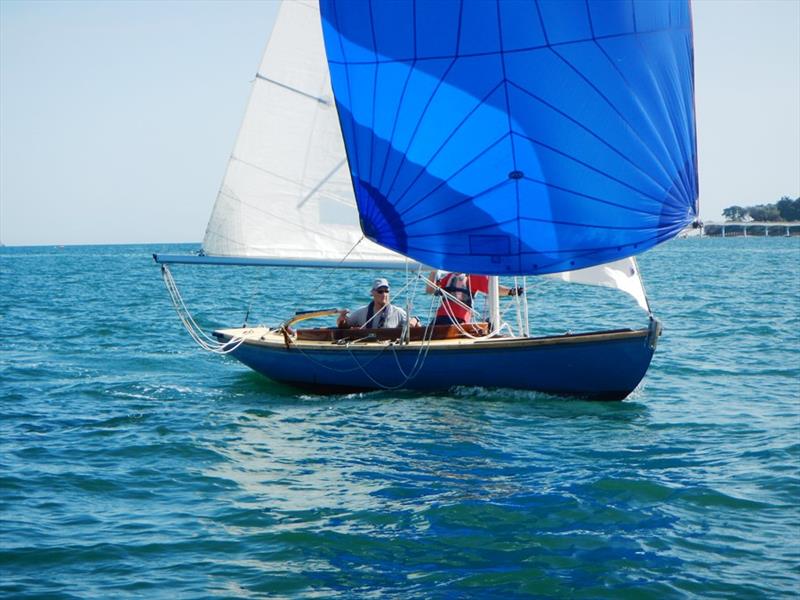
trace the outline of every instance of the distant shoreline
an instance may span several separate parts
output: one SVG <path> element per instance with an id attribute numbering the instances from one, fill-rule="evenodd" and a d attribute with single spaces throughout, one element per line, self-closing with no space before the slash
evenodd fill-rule
<path id="1" fill-rule="evenodd" d="M 728 222 L 724 223 L 707 223 L 702 226 L 700 235 L 704 237 L 800 237 L 800 223 L 796 222 Z"/>

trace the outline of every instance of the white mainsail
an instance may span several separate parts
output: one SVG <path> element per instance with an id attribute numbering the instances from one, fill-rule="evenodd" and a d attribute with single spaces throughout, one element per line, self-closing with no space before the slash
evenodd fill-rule
<path id="1" fill-rule="evenodd" d="M 204 237 L 203 250 L 207 256 L 258 258 L 272 264 L 315 265 L 339 265 L 344 259 L 348 266 L 402 266 L 409 260 L 362 238 L 343 142 L 332 92 L 322 37 L 319 8 L 317 0 L 282 2 L 253 87 L 241 128 Z"/>

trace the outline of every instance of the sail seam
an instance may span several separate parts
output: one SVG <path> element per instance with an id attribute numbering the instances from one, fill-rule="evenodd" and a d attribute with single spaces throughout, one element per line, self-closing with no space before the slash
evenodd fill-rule
<path id="1" fill-rule="evenodd" d="M 637 193 L 649 199 L 660 203 L 662 199 L 654 197 L 650 194 L 638 189 L 634 186 L 623 181 L 616 177 L 604 172 L 589 164 L 550 145 L 520 133 L 516 134 L 522 138 L 527 140 L 532 143 L 547 149 L 584 167 L 598 174 L 627 188 L 632 191 Z M 548 183 L 544 183 L 549 187 L 559 187 Z M 654 214 L 649 211 L 642 211 L 643 213 Z"/>
<path id="2" fill-rule="evenodd" d="M 663 182 L 659 181 L 649 174 L 620 150 L 609 143 L 594 131 L 573 117 L 549 102 L 535 94 L 521 87 L 512 81 L 509 84 L 524 94 L 539 102 L 567 120 L 574 124 L 587 133 L 626 162 L 638 172 L 662 189 L 665 189 Z M 617 113 L 630 128 L 631 132 L 635 130 L 620 113 L 614 109 Z M 661 167 L 664 175 L 668 177 L 669 175 L 661 164 L 656 159 L 656 163 Z M 599 95 L 610 104 L 605 96 L 598 90 L 592 86 Z M 611 177 L 611 175 L 604 172 L 602 173 Z M 648 148 L 643 144 L 646 150 Z M 573 68 L 571 64 L 569 68 Z"/>
<path id="3" fill-rule="evenodd" d="M 422 202 L 451 181 L 457 176 L 470 167 L 487 153 L 498 145 L 509 136 L 509 132 L 504 132 L 497 140 L 486 147 L 477 152 L 475 156 L 468 161 L 459 169 L 445 179 L 437 186 L 408 207 L 398 213 L 403 216 L 407 214 Z M 428 217 L 424 217 L 413 221 L 407 222 L 408 226 Z M 446 210 L 460 205 L 462 203 L 459 203 L 448 206 Z M 479 195 L 485 192 L 481 192 Z"/>
<path id="4" fill-rule="evenodd" d="M 617 73 L 625 84 L 628 91 L 632 97 L 636 99 L 637 104 L 641 105 L 640 95 L 635 90 L 626 76 L 601 44 L 596 43 L 596 45 L 609 64 Z M 642 110 L 641 115 L 646 121 L 650 128 L 650 130 L 659 142 L 661 150 L 670 158 L 672 158 L 663 138 L 658 133 L 657 128 L 650 115 Z M 650 147 L 642 142 L 649 153 L 655 158 Z M 631 129 L 637 137 L 640 137 L 640 133 L 636 128 Z M 662 162 L 657 160 L 657 163 L 665 170 L 668 168 Z M 683 188 L 684 196 L 689 197 L 690 193 Z"/>
<path id="5" fill-rule="evenodd" d="M 445 82 L 445 79 L 455 64 L 458 58 L 453 57 L 450 63 L 447 67 L 427 100 L 423 109 L 419 115 L 416 125 L 403 152 L 403 154 L 394 176 L 389 186 L 384 195 L 389 197 L 400 174 L 402 168 L 407 162 L 408 153 L 411 147 L 414 143 L 423 121 L 433 101 L 439 90 Z"/>
<path id="6" fill-rule="evenodd" d="M 502 81 L 495 86 L 482 98 L 477 100 L 475 105 L 454 128 L 443 141 L 440 147 L 423 166 L 418 174 L 398 197 L 396 203 L 400 215 L 406 214 L 410 210 L 417 206 L 420 202 L 429 197 L 429 193 L 413 203 L 403 211 L 399 210 L 399 206 L 406 195 L 433 162 L 445 148 L 450 141 L 475 113 L 482 107 L 486 100 L 502 86 Z M 487 147 L 481 150 L 476 157 L 476 159 L 481 157 L 491 148 L 495 146 L 498 142 L 494 142 Z M 440 189 L 449 179 L 448 178 L 435 188 L 433 191 Z"/>
<path id="7" fill-rule="evenodd" d="M 506 112 L 512 164 L 511 172 L 518 173 L 517 167 L 516 150 L 514 140 L 514 131 L 510 99 L 509 88 L 510 82 L 507 75 L 506 66 L 506 54 L 504 50 L 503 35 L 500 0 L 496 0 L 496 11 L 498 31 L 498 36 L 500 47 L 500 59 L 502 70 L 502 82 L 505 98 Z M 516 255 L 519 256 L 519 240 L 521 240 L 521 230 L 520 217 L 521 213 L 520 204 L 520 196 L 519 179 L 515 179 L 511 181 L 514 188 L 514 193 L 516 208 L 516 226 L 517 234 L 516 239 L 517 250 Z M 517 263 L 517 270 L 521 265 L 518 258 Z"/>
<path id="8" fill-rule="evenodd" d="M 520 48 L 505 50 L 505 54 L 515 54 L 549 49 L 549 48 L 589 43 L 595 40 L 608 40 L 629 37 L 647 36 L 662 33 L 676 31 L 690 31 L 689 27 L 677 27 L 673 28 L 660 28 L 644 31 L 619 33 L 571 40 L 560 42 L 554 42 Z M 327 62 L 332 64 L 343 65 L 347 64 L 355 66 L 360 65 L 367 65 L 376 63 L 411 62 L 437 61 L 458 58 L 471 58 L 501 55 L 500 51 L 486 51 L 466 53 L 457 55 L 449 54 L 435 55 L 411 58 L 407 57 L 388 57 L 384 59 L 366 60 L 356 60 L 352 61 L 331 59 Z"/>

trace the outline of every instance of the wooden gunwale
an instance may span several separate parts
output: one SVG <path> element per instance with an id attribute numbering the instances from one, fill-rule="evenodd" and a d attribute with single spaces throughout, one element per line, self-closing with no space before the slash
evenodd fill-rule
<path id="1" fill-rule="evenodd" d="M 453 349 L 466 350 L 527 348 L 533 347 L 606 342 L 648 337 L 649 329 L 645 328 L 636 330 L 626 329 L 582 333 L 553 335 L 530 338 L 464 338 L 433 340 L 428 342 L 420 341 L 412 341 L 407 344 L 400 344 L 383 340 L 355 340 L 345 345 L 330 341 L 293 340 L 289 348 L 296 347 L 306 350 L 333 352 L 339 352 L 343 350 L 359 352 L 373 352 L 383 350 L 391 346 L 394 350 L 401 351 L 411 350 L 418 351 L 423 344 L 429 344 L 429 352 L 443 351 Z M 287 348 L 280 330 L 268 330 L 264 328 L 247 328 L 245 329 L 226 329 L 214 331 L 214 335 L 225 341 L 235 338 L 243 332 L 250 332 L 243 343 L 248 345 L 275 348 Z"/>

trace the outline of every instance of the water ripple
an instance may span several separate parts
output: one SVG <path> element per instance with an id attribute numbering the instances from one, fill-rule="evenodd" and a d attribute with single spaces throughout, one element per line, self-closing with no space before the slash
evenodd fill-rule
<path id="1" fill-rule="evenodd" d="M 800 239 L 677 240 L 640 257 L 652 305 L 666 326 L 646 382 L 623 403 L 595 403 L 517 391 L 458 388 L 442 394 L 380 392 L 320 397 L 267 381 L 230 360 L 201 354 L 178 325 L 146 247 L 1 249 L 0 266 L 4 280 L 15 281 L 0 298 L 4 337 L 0 366 L 0 488 L 3 500 L 0 545 L 0 594 L 9 597 L 87 598 L 132 597 L 596 598 L 793 597 L 800 586 L 800 512 L 800 337 Z M 296 289 L 315 289 L 322 275 L 314 270 L 242 269 L 175 269 L 186 299 L 206 326 L 240 323 L 249 306 L 256 322 L 272 322 L 293 310 Z M 641 323 L 641 314 L 613 294 L 542 282 L 535 287 L 534 328 L 539 333 Z M 333 279 L 320 294 L 320 303 L 356 305 L 369 272 L 352 272 Z"/>

